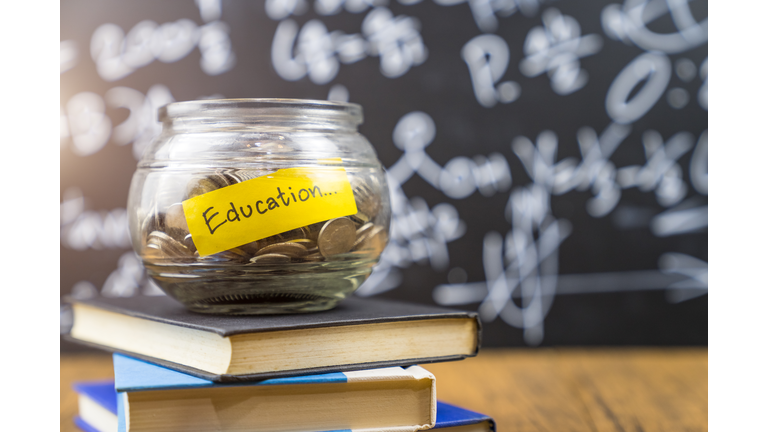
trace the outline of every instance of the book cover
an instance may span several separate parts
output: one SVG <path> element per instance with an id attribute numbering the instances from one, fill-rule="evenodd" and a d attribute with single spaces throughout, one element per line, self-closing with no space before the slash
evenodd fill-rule
<path id="1" fill-rule="evenodd" d="M 74 422 L 77 427 L 84 432 L 112 432 L 117 431 L 117 426 L 113 429 L 107 429 L 101 430 L 94 427 L 85 421 L 79 416 L 74 417 Z"/>
<path id="2" fill-rule="evenodd" d="M 492 417 L 437 400 L 436 405 L 436 421 L 434 429 L 441 429 L 445 432 L 450 432 L 458 427 L 479 424 L 487 421 L 491 432 L 495 431 L 495 424 Z M 97 388 L 98 396 L 93 400 L 117 416 L 117 403 L 118 399 L 114 381 L 83 383 L 75 384 L 76 388 L 81 388 L 85 385 Z M 133 362 L 124 357 L 120 361 L 127 360 L 119 367 L 128 372 L 119 374 L 123 377 L 121 388 L 128 389 L 143 387 L 146 383 L 139 381 L 127 380 L 127 377 L 142 373 L 145 368 L 140 362 Z M 170 376 L 166 376 L 164 372 L 155 370 L 150 373 L 160 382 L 187 383 L 183 385 L 196 384 L 203 384 L 194 377 L 189 381 L 184 377 L 171 378 L 176 373 L 172 370 Z M 117 420 L 112 428 L 98 430 L 77 416 L 74 421 L 78 427 L 85 432 L 112 432 L 117 430 L 118 426 Z"/>
<path id="3" fill-rule="evenodd" d="M 136 357 L 215 382 L 251 381 L 276 377 L 294 376 L 457 360 L 476 355 L 480 347 L 481 325 L 476 313 L 431 306 L 392 301 L 374 298 L 348 298 L 332 310 L 305 314 L 250 316 L 225 316 L 194 313 L 169 297 L 136 296 L 127 298 L 97 298 L 85 300 L 67 300 L 73 305 L 74 324 L 67 338 L 80 343 Z M 283 336 L 291 347 L 305 347 L 305 352 L 290 353 L 292 362 L 281 362 L 264 348 L 266 343 L 276 352 L 285 353 L 285 347 L 281 345 Z M 374 349 L 346 345 L 335 358 L 328 350 L 345 343 L 373 344 Z M 299 344 L 295 337 L 300 334 L 306 338 Z M 199 355 L 201 349 L 208 349 L 205 355 Z M 179 342 L 187 340 L 194 341 L 184 345 Z M 314 354 L 324 350 L 322 358 Z M 170 352 L 168 347 L 177 347 L 176 351 Z M 273 363 L 261 365 L 259 361 Z"/>
<path id="4" fill-rule="evenodd" d="M 78 395 L 78 403 L 79 415 L 75 417 L 74 422 L 80 429 L 86 432 L 113 432 L 117 430 L 118 418 L 118 406 L 114 380 L 102 380 L 100 381 L 78 382 L 73 385 L 73 388 Z"/>
<path id="5" fill-rule="evenodd" d="M 246 383 L 216 383 L 121 354 L 115 353 L 113 357 L 117 398 L 118 431 L 126 432 L 128 423 L 146 426 L 155 422 L 163 423 L 162 427 L 169 430 L 180 427 L 173 419 L 186 421 L 202 430 L 212 426 L 215 430 L 229 430 L 233 427 L 256 424 L 268 431 L 270 422 L 283 429 L 290 430 L 293 426 L 302 431 L 315 422 L 326 427 L 319 427 L 317 431 L 346 430 L 359 432 L 368 431 L 406 432 L 434 428 L 437 414 L 436 385 L 434 376 L 419 366 L 385 368 L 272 379 Z M 423 407 L 426 422 L 404 425 L 397 417 L 401 410 L 419 411 L 409 405 Z M 252 388 L 292 387 L 288 394 L 278 394 L 267 389 L 260 398 Z M 367 423 L 369 426 L 352 429 L 326 428 L 330 425 Z M 370 426 L 370 416 L 395 422 L 374 428 Z M 179 409 L 179 402 L 194 400 L 190 410 Z M 132 408 L 133 397 L 146 413 L 141 413 Z M 251 391 L 241 398 L 236 397 L 237 390 Z M 349 403 L 361 398 L 368 403 Z M 406 414 L 403 419 L 411 419 L 415 416 Z M 369 393 L 366 400 L 362 398 L 363 393 Z M 147 402 L 151 399 L 156 402 L 153 406 Z M 232 411 L 232 407 L 237 407 L 237 412 Z"/>
<path id="6" fill-rule="evenodd" d="M 464 426 L 474 425 L 487 422 L 488 428 L 491 432 L 495 432 L 495 422 L 490 416 L 472 411 L 450 404 L 441 401 L 437 401 L 437 408 L 436 423 L 434 429 L 444 429 L 440 432 L 449 432 L 453 428 L 458 428 Z"/>

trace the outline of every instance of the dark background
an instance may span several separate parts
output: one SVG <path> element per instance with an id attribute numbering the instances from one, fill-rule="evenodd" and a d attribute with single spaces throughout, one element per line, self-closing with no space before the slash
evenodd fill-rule
<path id="1" fill-rule="evenodd" d="M 402 184 L 402 191 L 412 204 L 422 199 L 431 211 L 444 202 L 454 207 L 466 230 L 460 237 L 445 242 L 449 263 L 441 265 L 414 252 L 408 261 L 383 263 L 395 280 L 388 289 L 367 286 L 360 293 L 433 304 L 440 284 L 484 283 L 483 240 L 490 231 L 506 236 L 514 225 L 504 214 L 511 195 L 534 182 L 510 146 L 517 136 L 533 140 L 544 130 L 554 131 L 558 139 L 556 162 L 568 158 L 583 161 L 576 138 L 578 130 L 588 126 L 600 134 L 615 120 L 606 111 L 606 95 L 622 69 L 649 50 L 630 39 L 614 40 L 604 20 L 610 11 L 646 6 L 644 1 L 489 1 L 490 7 L 507 6 L 508 16 L 497 10 L 498 29 L 480 29 L 467 2 L 448 6 L 429 0 L 407 5 L 394 1 L 375 3 L 398 17 L 416 17 L 418 34 L 429 55 L 396 78 L 385 77 L 380 70 L 380 57 L 369 53 L 357 62 L 342 63 L 331 81 L 319 84 L 306 77 L 291 82 L 278 75 L 271 59 L 273 41 L 279 22 L 290 19 L 300 27 L 317 19 L 330 31 L 361 35 L 362 22 L 374 8 L 364 5 L 357 14 L 343 8 L 335 15 L 320 15 L 314 10 L 315 0 L 279 20 L 268 17 L 264 1 L 61 1 L 62 72 L 60 93 L 62 112 L 61 169 L 62 222 L 60 295 L 156 295 L 135 264 L 123 220 L 131 176 L 136 166 L 134 142 L 151 136 L 155 112 L 147 95 L 162 84 L 176 101 L 215 97 L 276 97 L 326 99 L 333 85 L 344 85 L 351 101 L 363 105 L 365 120 L 359 130 L 372 142 L 385 168 L 392 167 L 404 153 L 393 143 L 393 130 L 402 117 L 417 110 L 428 114 L 435 123 L 436 136 L 425 151 L 441 168 L 456 157 L 499 154 L 507 161 L 512 182 L 485 194 L 477 191 L 462 199 L 452 198 L 416 174 Z M 680 51 L 656 54 L 668 58 L 672 71 L 663 93 L 647 112 L 629 124 L 631 131 L 609 158 L 614 173 L 627 166 L 648 166 L 685 184 L 685 195 L 672 204 L 658 202 L 654 187 L 622 186 L 620 199 L 607 215 L 598 218 L 587 213 L 587 201 L 594 196 L 592 188 L 551 195 L 549 216 L 570 223 L 571 233 L 556 249 L 558 286 L 551 308 L 539 315 L 544 324 L 511 325 L 498 317 L 485 318 L 483 346 L 564 345 L 707 345 L 707 194 L 692 183 L 691 160 L 708 127 L 707 108 L 697 97 L 706 86 L 707 41 Z M 99 74 L 94 35 L 99 26 L 110 22 L 127 34 L 139 23 L 149 19 L 158 25 L 189 19 L 199 27 L 224 24 L 227 31 L 217 33 L 211 58 L 235 57 L 232 66 L 211 74 L 201 68 L 202 43 L 176 61 L 164 62 L 157 59 L 114 81 Z M 553 91 L 551 75 L 525 76 L 518 65 L 526 56 L 525 41 L 551 8 L 579 23 L 568 28 L 571 39 L 597 34 L 603 43 L 596 54 L 570 58 L 570 64 L 588 73 L 587 85 L 564 96 Z M 500 36 L 508 46 L 509 64 L 495 84 L 512 80 L 520 86 L 520 97 L 513 101 L 484 108 L 476 98 L 469 69 L 460 52 L 470 40 L 485 33 Z M 692 146 L 668 164 L 653 162 L 643 145 L 643 135 L 650 130 L 659 132 L 665 143 L 678 132 L 690 132 Z M 659 236 L 650 227 L 660 213 L 698 208 L 699 224 L 684 221 L 676 235 Z M 664 2 L 649 2 L 648 8 L 663 7 L 657 18 L 648 21 L 643 31 L 672 36 L 683 29 L 684 21 L 676 22 Z M 145 95 L 141 110 L 116 107 L 107 94 L 121 86 Z M 412 250 L 421 239 L 435 239 L 434 229 L 392 240 L 403 250 Z M 108 118 L 107 134 L 90 150 L 75 142 L 76 133 L 95 135 Z M 706 24 L 707 2 L 692 1 L 687 8 L 697 25 Z M 665 271 L 662 257 L 680 253 L 690 259 L 676 271 Z M 121 139 L 116 127 L 131 119 L 143 118 L 131 139 Z M 86 108 L 68 103 L 86 91 L 92 93 Z M 482 298 L 449 306 L 478 311 Z M 124 41 L 114 49 L 116 62 L 129 51 Z M 544 337 L 524 337 L 526 328 L 538 326 Z M 591 282 L 568 285 L 575 275 L 588 275 Z M 642 94 L 645 81 L 640 79 L 628 99 Z M 687 103 L 670 102 L 680 93 L 689 95 Z M 524 308 L 531 306 L 525 297 L 512 300 Z M 220 4 L 220 15 L 204 13 Z M 62 351 L 79 349 L 62 341 Z M 70 317 L 62 307 L 62 328 Z M 694 64 L 693 76 L 683 67 Z"/>

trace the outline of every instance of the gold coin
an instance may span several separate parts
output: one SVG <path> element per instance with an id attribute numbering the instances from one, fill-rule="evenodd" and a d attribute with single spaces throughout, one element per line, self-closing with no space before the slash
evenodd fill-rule
<path id="1" fill-rule="evenodd" d="M 324 224 L 318 235 L 318 245 L 320 252 L 323 256 L 328 257 L 349 251 L 354 244 L 356 238 L 355 235 L 356 230 L 353 222 L 347 218 L 342 217 L 330 220 Z"/>
<path id="2" fill-rule="evenodd" d="M 279 254 L 286 255 L 292 258 L 298 258 L 307 255 L 307 248 L 298 243 L 283 242 L 269 245 L 259 250 L 256 256 L 260 256 L 266 254 Z"/>
<path id="3" fill-rule="evenodd" d="M 272 253 L 257 256 L 250 259 L 250 262 L 256 264 L 275 264 L 288 263 L 291 261 L 291 257 L 282 254 Z"/>
<path id="4" fill-rule="evenodd" d="M 375 217 L 381 211 L 381 202 L 379 194 L 375 193 L 373 188 L 370 183 L 374 181 L 372 178 L 363 179 L 359 177 L 354 177 L 351 185 L 359 212 L 364 214 L 371 218 Z"/>
<path id="5" fill-rule="evenodd" d="M 311 224 L 305 227 L 309 233 L 307 237 L 308 238 L 315 241 L 316 242 L 318 238 L 320 230 L 321 230 L 325 223 L 326 222 L 318 222 L 320 223 Z"/>
<path id="6" fill-rule="evenodd" d="M 371 218 L 366 215 L 366 214 L 359 212 L 356 214 L 348 217 L 356 224 L 356 225 L 361 226 L 369 222 Z"/>
<path id="7" fill-rule="evenodd" d="M 303 260 L 309 262 L 318 262 L 323 261 L 326 259 L 318 252 L 316 252 L 303 257 Z"/>
<path id="8" fill-rule="evenodd" d="M 154 231 L 148 236 L 147 247 L 157 249 L 165 255 L 169 257 L 188 257 L 192 255 L 192 252 L 183 244 L 165 233 L 160 231 Z"/>
<path id="9" fill-rule="evenodd" d="M 272 173 L 277 171 L 273 169 L 247 169 L 245 170 L 237 170 L 231 173 L 239 182 L 250 180 L 256 178 Z"/>
<path id="10" fill-rule="evenodd" d="M 358 250 L 361 244 L 366 241 L 370 232 L 374 228 L 374 224 L 370 223 L 365 224 L 356 230 L 356 239 L 352 249 L 354 250 Z"/>
<path id="11" fill-rule="evenodd" d="M 316 242 L 310 239 L 306 238 L 302 238 L 300 239 L 288 240 L 287 243 L 296 243 L 300 244 L 309 250 L 310 249 L 317 248 L 317 246 Z"/>
<path id="12" fill-rule="evenodd" d="M 231 175 L 232 169 L 220 169 L 215 170 L 213 174 L 206 176 L 213 181 L 221 187 L 225 187 L 237 183 L 237 179 Z"/>
<path id="13" fill-rule="evenodd" d="M 227 252 L 237 255 L 246 259 L 250 259 L 251 255 L 245 251 L 240 248 L 235 248 L 229 249 Z"/>
<path id="14" fill-rule="evenodd" d="M 382 252 L 386 245 L 388 240 L 388 235 L 386 230 L 382 227 L 378 225 L 371 229 L 361 238 L 355 243 L 354 250 L 364 250 L 373 252 L 374 255 L 378 255 Z"/>
<path id="15" fill-rule="evenodd" d="M 370 232 L 367 240 L 368 246 L 373 252 L 373 254 L 377 256 L 381 254 L 388 242 L 388 233 L 386 229 L 378 225 L 375 229 Z"/>
<path id="16" fill-rule="evenodd" d="M 221 187 L 219 183 L 208 177 L 194 179 L 187 185 L 186 195 L 188 199 L 219 189 Z"/>
<path id="17" fill-rule="evenodd" d="M 362 236 L 366 235 L 373 227 L 374 229 L 374 224 L 372 223 L 366 223 L 366 224 L 356 230 L 356 235 L 359 239 Z"/>
<path id="18" fill-rule="evenodd" d="M 285 241 L 296 239 L 304 239 L 308 238 L 310 234 L 308 229 L 305 227 L 300 227 L 295 229 L 283 232 L 274 236 L 280 239 L 280 240 Z"/>
<path id="19" fill-rule="evenodd" d="M 239 246 L 239 248 L 252 256 L 254 256 L 260 249 L 267 244 L 262 240 L 258 240 Z"/>

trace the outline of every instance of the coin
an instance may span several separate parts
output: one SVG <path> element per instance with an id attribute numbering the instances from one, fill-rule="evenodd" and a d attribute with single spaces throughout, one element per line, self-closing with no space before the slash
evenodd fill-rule
<path id="1" fill-rule="evenodd" d="M 257 256 L 250 259 L 250 262 L 254 264 L 274 264 L 289 263 L 291 260 L 290 256 L 274 253 L 270 254 L 266 254 Z"/>
<path id="2" fill-rule="evenodd" d="M 307 248 L 298 243 L 283 242 L 269 245 L 259 250 L 256 256 L 260 256 L 266 254 L 280 254 L 288 256 L 292 258 L 298 258 L 307 255 Z"/>
<path id="3" fill-rule="evenodd" d="M 356 235 L 358 238 L 362 236 L 367 234 L 370 230 L 374 228 L 375 225 L 372 223 L 366 223 L 366 224 L 356 230 Z"/>
<path id="4" fill-rule="evenodd" d="M 316 246 L 316 242 L 310 239 L 306 238 L 302 238 L 298 239 L 295 239 L 286 241 L 289 243 L 298 243 L 304 246 L 309 249 L 310 248 Z"/>
<path id="5" fill-rule="evenodd" d="M 353 222 L 347 218 L 342 217 L 330 220 L 325 223 L 318 236 L 318 245 L 320 252 L 323 256 L 328 257 L 349 251 L 355 243 L 355 234 L 356 230 Z"/>
<path id="6" fill-rule="evenodd" d="M 257 240 L 240 246 L 240 250 L 241 249 L 246 252 L 253 256 L 263 247 L 267 244 L 262 240 Z"/>
<path id="7" fill-rule="evenodd" d="M 367 215 L 361 212 L 359 212 L 356 214 L 348 217 L 356 224 L 356 225 L 361 226 L 369 222 L 370 222 L 371 218 Z"/>
<path id="8" fill-rule="evenodd" d="M 300 227 L 295 229 L 284 232 L 276 235 L 277 238 L 283 241 L 291 240 L 296 239 L 304 239 L 308 238 L 310 234 L 308 229 L 305 227 Z"/>
<path id="9" fill-rule="evenodd" d="M 219 189 L 221 187 L 218 182 L 208 177 L 194 179 L 188 184 L 186 192 L 187 199 L 193 198 L 200 195 Z"/>
<path id="10" fill-rule="evenodd" d="M 154 210 L 142 221 L 142 256 L 146 258 L 179 259 L 190 257 L 206 262 L 227 263 L 240 263 L 244 262 L 278 264 L 284 263 L 321 262 L 338 254 L 351 253 L 346 258 L 359 259 L 352 255 L 365 256 L 381 252 L 388 241 L 387 229 L 375 224 L 382 205 L 380 183 L 375 175 L 348 174 L 358 212 L 354 215 L 319 222 L 296 228 L 211 255 L 200 257 L 190 233 L 181 201 L 171 205 L 162 211 Z M 252 168 L 217 168 L 190 180 L 187 185 L 185 199 L 272 173 L 276 169 Z M 168 197 L 163 202 L 173 202 L 173 197 Z"/>
<path id="11" fill-rule="evenodd" d="M 355 250 L 364 250 L 371 251 L 373 255 L 379 255 L 383 250 L 385 248 L 388 241 L 388 235 L 386 229 L 380 226 L 376 226 L 366 234 L 361 242 L 355 244 Z"/>
<path id="12" fill-rule="evenodd" d="M 235 248 L 230 249 L 226 252 L 229 252 L 238 256 L 246 259 L 250 259 L 252 255 L 248 253 L 240 248 Z"/>
<path id="13" fill-rule="evenodd" d="M 355 242 L 353 246 L 353 250 L 358 250 L 360 245 L 367 240 L 369 232 L 376 226 L 371 223 L 367 223 L 357 229 L 356 234 L 356 238 Z"/>
<path id="14" fill-rule="evenodd" d="M 375 193 L 373 187 L 370 185 L 374 182 L 372 178 L 367 178 L 353 177 L 351 185 L 355 198 L 356 204 L 358 211 L 371 218 L 379 213 L 381 206 L 381 202 L 379 194 Z"/>
<path id="15" fill-rule="evenodd" d="M 189 233 L 189 229 L 184 212 L 182 203 L 177 203 L 170 206 L 166 209 L 165 216 L 165 226 L 171 228 L 177 228 Z"/>
<path id="16" fill-rule="evenodd" d="M 162 231 L 154 231 L 148 236 L 147 247 L 156 249 L 169 257 L 188 257 L 192 255 L 192 253 L 186 246 Z"/>
<path id="17" fill-rule="evenodd" d="M 190 233 L 181 229 L 175 228 L 166 228 L 163 232 L 175 240 L 179 243 L 183 245 L 185 237 Z"/>
<path id="18" fill-rule="evenodd" d="M 142 231 L 146 233 L 150 233 L 154 231 L 162 231 L 165 226 L 165 213 L 158 213 L 153 211 L 146 217 L 142 223 Z"/>
<path id="19" fill-rule="evenodd" d="M 304 257 L 303 258 L 304 261 L 309 262 L 320 262 L 325 260 L 325 256 L 324 258 L 319 252 L 311 254 L 310 254 Z"/>
<path id="20" fill-rule="evenodd" d="M 231 173 L 239 182 L 242 182 L 266 175 L 277 171 L 274 169 L 248 169 L 246 170 L 237 170 Z"/>
<path id="21" fill-rule="evenodd" d="M 325 222 L 318 222 L 320 223 L 311 224 L 305 227 L 307 228 L 309 235 L 306 237 L 312 240 L 317 241 L 319 233 L 323 226 L 324 226 Z"/>
<path id="22" fill-rule="evenodd" d="M 187 234 L 184 238 L 182 242 L 190 251 L 195 252 L 197 251 L 196 245 L 195 245 L 193 240 L 191 234 Z"/>

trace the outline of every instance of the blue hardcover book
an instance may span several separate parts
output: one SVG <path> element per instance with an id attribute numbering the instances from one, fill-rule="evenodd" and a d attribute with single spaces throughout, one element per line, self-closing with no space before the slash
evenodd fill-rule
<path id="1" fill-rule="evenodd" d="M 75 424 L 81 429 L 86 432 L 113 432 L 117 431 L 118 425 L 118 407 L 114 381 L 111 380 L 103 381 L 80 382 L 73 385 L 75 391 L 78 395 L 78 406 L 79 414 L 74 420 Z"/>
<path id="2" fill-rule="evenodd" d="M 491 417 L 437 400 L 436 407 L 436 421 L 434 429 L 441 429 L 441 432 L 495 432 L 495 423 Z M 92 401 L 114 415 L 113 422 L 98 429 L 79 417 L 75 417 L 75 422 L 79 428 L 86 432 L 113 432 L 118 430 L 117 409 L 117 402 L 118 398 L 114 381 L 109 382 L 87 383 L 75 384 L 76 390 L 88 386 L 95 388 L 98 394 Z M 90 393 L 88 389 L 80 394 Z"/>
<path id="3" fill-rule="evenodd" d="M 495 422 L 491 417 L 453 405 L 439 401 L 437 403 L 437 412 L 435 429 L 442 429 L 442 432 L 495 432 Z"/>
<path id="4" fill-rule="evenodd" d="M 225 384 L 217 383 L 116 353 L 113 357 L 118 405 L 118 428 L 119 432 L 166 431 L 208 432 L 247 431 L 251 432 L 282 431 L 347 431 L 408 432 L 433 428 L 436 422 L 437 408 L 435 378 L 431 373 L 418 366 L 385 368 L 271 379 L 254 382 Z"/>

